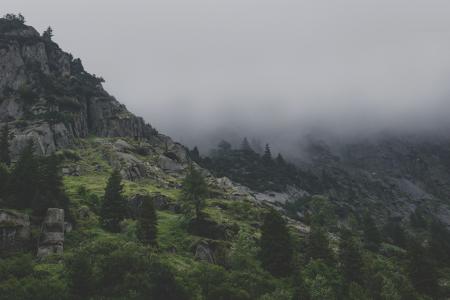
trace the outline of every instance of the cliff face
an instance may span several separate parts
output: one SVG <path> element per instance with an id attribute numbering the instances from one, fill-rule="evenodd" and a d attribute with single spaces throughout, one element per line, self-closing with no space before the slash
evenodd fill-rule
<path id="1" fill-rule="evenodd" d="M 7 122 L 13 127 L 15 137 L 12 143 L 12 153 L 17 154 L 29 138 L 34 140 L 40 153 L 45 155 L 51 153 L 57 149 L 71 144 L 75 138 L 93 135 L 104 137 L 131 137 L 137 139 L 147 139 L 158 135 L 156 131 L 141 118 L 137 117 L 129 112 L 126 107 L 105 91 L 101 85 L 102 79 L 88 73 L 84 69 L 80 60 L 63 51 L 50 38 L 41 36 L 34 28 L 20 23 L 0 18 L 0 124 Z"/>

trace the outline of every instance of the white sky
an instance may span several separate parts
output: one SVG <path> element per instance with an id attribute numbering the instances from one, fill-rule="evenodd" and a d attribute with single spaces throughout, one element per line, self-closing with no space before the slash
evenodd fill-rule
<path id="1" fill-rule="evenodd" d="M 449 98 L 450 68 L 450 1 L 426 0 L 209 0 L 107 0 L 1 0 L 1 14 L 22 12 L 30 25 L 41 31 L 51 24 L 55 34 L 54 40 L 66 51 L 81 58 L 87 70 L 105 78 L 105 87 L 131 110 L 161 130 L 189 144 L 189 136 L 202 133 L 202 129 L 224 126 L 247 130 L 254 128 L 266 131 L 301 126 L 305 124 L 325 124 L 331 127 L 369 127 L 425 125 L 447 115 L 443 108 L 450 112 Z"/>

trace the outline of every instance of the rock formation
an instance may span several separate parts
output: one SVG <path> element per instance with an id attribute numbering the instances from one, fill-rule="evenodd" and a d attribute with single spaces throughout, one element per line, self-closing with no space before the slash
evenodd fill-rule
<path id="1" fill-rule="evenodd" d="M 5 250 L 17 248 L 21 246 L 29 240 L 31 231 L 30 226 L 30 220 L 28 215 L 17 212 L 10 210 L 0 209 L 0 250 Z"/>
<path id="2" fill-rule="evenodd" d="M 2 19 L 0 26 L 0 68 L 2 72 L 0 79 L 0 123 L 9 121 L 14 128 L 15 137 L 11 147 L 13 154 L 17 154 L 28 139 L 32 139 L 36 142 L 38 152 L 45 155 L 73 143 L 74 138 L 85 137 L 91 134 L 103 137 L 124 136 L 140 139 L 148 138 L 158 133 L 140 118 L 133 115 L 121 104 L 104 90 L 101 85 L 102 79 L 88 73 L 84 69 L 80 60 L 61 50 L 57 44 L 40 36 L 34 28 L 21 24 L 2 24 L 8 21 Z"/>
<path id="3" fill-rule="evenodd" d="M 41 258 L 45 257 L 51 254 L 62 254 L 63 252 L 64 234 L 65 230 L 64 215 L 64 210 L 56 208 L 49 208 L 42 224 L 41 232 L 38 244 L 37 256 Z"/>

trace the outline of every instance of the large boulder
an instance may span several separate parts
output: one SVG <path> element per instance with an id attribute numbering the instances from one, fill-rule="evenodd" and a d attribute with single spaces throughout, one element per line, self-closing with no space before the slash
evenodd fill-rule
<path id="1" fill-rule="evenodd" d="M 0 249 L 7 249 L 19 247 L 30 239 L 30 220 L 28 215 L 24 214 L 15 211 L 0 209 Z"/>
<path id="2" fill-rule="evenodd" d="M 162 154 L 162 155 L 159 156 L 158 165 L 159 167 L 165 171 L 170 172 L 178 172 L 184 170 L 184 166 L 180 163 L 177 161 Z"/>
<path id="3" fill-rule="evenodd" d="M 41 258 L 45 257 L 51 254 L 63 254 L 64 233 L 65 229 L 64 214 L 64 210 L 57 208 L 49 208 L 42 224 L 41 232 L 39 240 L 38 247 L 37 256 Z"/>

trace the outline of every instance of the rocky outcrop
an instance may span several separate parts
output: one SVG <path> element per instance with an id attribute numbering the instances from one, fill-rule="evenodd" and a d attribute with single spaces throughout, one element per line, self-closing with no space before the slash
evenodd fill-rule
<path id="1" fill-rule="evenodd" d="M 47 212 L 41 227 L 41 232 L 38 245 L 37 256 L 40 258 L 42 258 L 52 254 L 63 254 L 64 234 L 66 226 L 64 219 L 64 210 L 56 208 L 49 208 Z"/>
<path id="2" fill-rule="evenodd" d="M 128 111 L 124 105 L 120 103 L 103 89 L 101 84 L 102 79 L 88 73 L 84 69 L 80 60 L 61 50 L 57 44 L 40 36 L 34 28 L 21 24 L 7 24 L 8 20 L 0 19 L 0 23 L 9 25 L 0 27 L 0 123 L 9 122 L 14 129 L 15 138 L 11 148 L 13 155 L 17 154 L 28 139 L 34 140 L 39 154 L 47 155 L 74 142 L 74 138 L 85 137 L 90 134 L 105 137 L 129 137 L 141 140 L 157 135 L 156 131 L 141 118 L 137 117 Z"/>
<path id="3" fill-rule="evenodd" d="M 12 210 L 8 210 L 0 209 L 0 249 L 13 249 L 21 247 L 25 243 L 30 239 L 30 235 L 31 231 L 30 222 L 29 216 Z"/>

